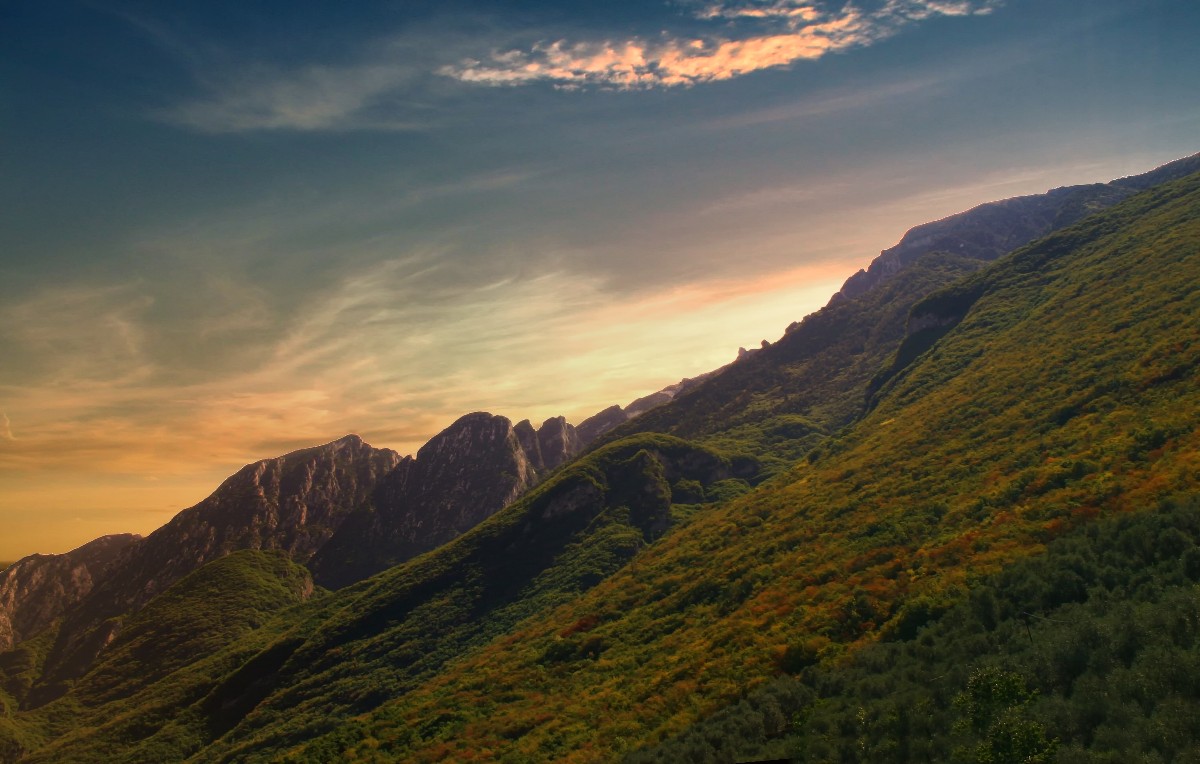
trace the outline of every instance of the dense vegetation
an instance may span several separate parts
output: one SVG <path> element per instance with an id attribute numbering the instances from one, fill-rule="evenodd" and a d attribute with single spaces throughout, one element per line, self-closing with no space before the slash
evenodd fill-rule
<path id="1" fill-rule="evenodd" d="M 910 619 L 889 635 L 892 641 L 866 647 L 847 662 L 812 666 L 803 653 L 792 655 L 794 676 L 779 677 L 663 745 L 626 757 L 627 764 L 690 762 L 697 764 L 785 757 L 796 762 L 927 762 L 940 761 L 1019 762 L 1046 760 L 1073 762 L 1200 761 L 1200 740 L 1194 735 L 1200 704 L 1200 497 L 1165 498 L 1157 509 L 1143 514 L 1123 514 L 1081 527 L 1049 545 L 1046 555 L 1018 561 L 1002 572 L 969 582 L 969 594 L 945 611 L 933 604 L 921 613 L 929 622 Z"/>
<path id="2" fill-rule="evenodd" d="M 1149 191 L 980 270 L 956 257 L 933 254 L 862 299 L 863 325 L 789 334 L 820 352 L 763 351 L 700 389 L 714 408 L 682 400 L 670 430 L 705 442 L 625 431 L 452 543 L 346 589 L 299 602 L 304 580 L 277 558 L 236 556 L 232 572 L 211 563 L 132 618 L 102 662 L 53 704 L 16 711 L 45 654 L 45 638 L 0 657 L 0 751 L 32 761 L 559 761 L 666 760 L 682 751 L 728 758 L 762 751 L 833 760 L 1121 761 L 1188 760 L 1195 690 L 1197 492 L 1200 464 L 1200 175 Z M 237 615 L 240 599 L 225 600 L 204 578 L 237 573 L 218 589 L 278 592 Z M 818 375 L 817 366 L 846 352 L 854 360 Z M 1112 701 L 1096 702 L 1100 681 L 1112 685 Z M 761 458 L 730 456 L 736 446 Z"/>
<path id="3" fill-rule="evenodd" d="M 0 754 L 8 761 L 22 752 L 40 748 L 45 741 L 61 738 L 38 752 L 34 760 L 61 761 L 75 758 L 61 752 L 82 736 L 90 741 L 89 759 L 100 760 L 114 756 L 130 740 L 129 736 L 156 724 L 187 694 L 179 691 L 182 678 L 194 673 L 209 674 L 214 664 L 204 658 L 228 648 L 236 654 L 263 637 L 261 628 L 272 613 L 300 602 L 313 592 L 309 573 L 281 553 L 246 550 L 226 556 L 183 578 L 127 621 L 120 637 L 111 645 L 103 660 L 63 699 L 23 715 L 20 724 L 13 724 L 13 712 L 29 691 L 57 636 L 52 630 L 0 657 L 0 672 L 4 682 L 5 726 L 0 726 Z M 102 738 L 94 734 L 97 728 L 108 731 Z"/>

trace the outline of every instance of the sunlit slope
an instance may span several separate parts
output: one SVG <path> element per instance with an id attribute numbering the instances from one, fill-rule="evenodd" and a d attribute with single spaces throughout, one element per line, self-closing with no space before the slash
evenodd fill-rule
<path id="1" fill-rule="evenodd" d="M 929 351 L 891 372 L 870 415 L 812 457 L 739 501 L 700 515 L 593 590 L 548 615 L 533 616 L 514 633 L 446 666 L 436 677 L 323 740 L 296 746 L 289 758 L 319 760 L 338 749 L 367 760 L 602 761 L 678 729 L 781 671 L 832 658 L 851 645 L 914 628 L 947 601 L 961 596 L 966 577 L 1036 551 L 1065 528 L 1099 515 L 1143 509 L 1169 494 L 1195 489 L 1200 471 L 1200 403 L 1195 376 L 1200 357 L 1200 177 L 1192 177 L 1143 194 L 1010 256 L 953 292 L 923 305 L 922 313 L 939 316 L 945 331 Z"/>

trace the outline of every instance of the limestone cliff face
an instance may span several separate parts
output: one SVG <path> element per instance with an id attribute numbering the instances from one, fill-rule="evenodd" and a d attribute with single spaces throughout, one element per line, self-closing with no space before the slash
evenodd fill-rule
<path id="1" fill-rule="evenodd" d="M 536 432 L 526 420 L 515 427 L 507 418 L 479 412 L 462 417 L 419 450 L 415 458 L 401 463 L 378 487 L 369 501 L 357 510 L 309 564 L 319 585 L 337 588 L 352 583 L 443 544 L 473 527 L 523 494 L 547 472 L 578 452 L 581 446 L 573 428 L 560 417 L 549 420 Z"/>
<path id="2" fill-rule="evenodd" d="M 226 480 L 209 498 L 179 514 L 129 552 L 111 577 L 111 594 L 125 610 L 140 606 L 178 579 L 214 559 L 242 549 L 280 549 L 302 563 L 328 541 L 354 509 L 364 502 L 384 477 L 394 471 L 403 459 L 394 450 L 373 448 L 356 435 L 349 435 L 332 443 L 249 464 Z"/>
<path id="3" fill-rule="evenodd" d="M 570 460 L 582 450 L 584 443 L 574 426 L 568 423 L 563 416 L 547 419 L 538 430 L 534 430 L 529 420 L 524 420 L 514 426 L 514 431 L 527 457 L 541 476 Z"/>
<path id="4" fill-rule="evenodd" d="M 0 573 L 0 651 L 7 650 L 17 643 L 40 632 L 74 606 L 91 591 L 97 581 L 102 579 L 123 550 L 141 538 L 132 534 L 104 536 L 66 554 L 48 555 L 35 554 L 22 559 Z"/>

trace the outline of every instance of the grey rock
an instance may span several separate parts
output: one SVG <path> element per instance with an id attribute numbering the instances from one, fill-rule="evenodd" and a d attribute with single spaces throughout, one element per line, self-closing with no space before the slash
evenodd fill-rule
<path id="1" fill-rule="evenodd" d="M 107 573 L 122 551 L 142 538 L 132 533 L 101 537 L 65 554 L 53 555 L 35 554 L 22 559 L 0 573 L 0 652 L 9 649 L 16 644 L 41 632 L 82 600 Z"/>

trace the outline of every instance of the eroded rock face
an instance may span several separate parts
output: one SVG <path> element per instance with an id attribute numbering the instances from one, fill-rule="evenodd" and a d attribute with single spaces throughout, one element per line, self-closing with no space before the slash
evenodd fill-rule
<path id="1" fill-rule="evenodd" d="M 199 504 L 182 512 L 128 553 L 112 577 L 112 593 L 125 609 L 138 607 L 171 584 L 210 561 L 241 549 L 279 549 L 303 563 L 328 541 L 354 509 L 366 501 L 378 484 L 402 462 L 400 455 L 389 449 L 375 449 L 354 434 L 331 443 L 252 463 L 226 480 L 212 495 Z"/>
<path id="2" fill-rule="evenodd" d="M 537 433 L 539 450 L 538 470 L 543 472 L 550 471 L 571 459 L 582 450 L 583 444 L 574 427 L 568 423 L 564 417 L 558 416 L 545 421 Z"/>
<path id="3" fill-rule="evenodd" d="M 539 481 L 542 476 L 579 452 L 581 445 L 573 427 L 561 417 L 552 418 L 536 431 L 527 420 L 513 426 L 507 418 L 479 412 L 465 415 L 419 450 L 415 459 L 404 462 L 382 482 L 367 504 L 357 510 L 313 560 L 310 566 L 319 585 L 336 588 L 357 581 L 450 541 L 512 502 Z"/>
<path id="4" fill-rule="evenodd" d="M 621 406 L 615 404 L 582 421 L 577 429 L 579 434 L 585 443 L 589 443 L 628 420 L 628 416 Z"/>
<path id="5" fill-rule="evenodd" d="M 394 471 L 402 459 L 394 450 L 372 448 L 353 434 L 328 444 L 249 464 L 226 480 L 209 498 L 182 512 L 146 538 L 128 545 L 111 565 L 105 577 L 70 609 L 49 658 L 38 703 L 53 699 L 62 683 L 84 672 L 103 648 L 119 634 L 118 616 L 137 611 L 159 593 L 189 573 L 218 558 L 243 549 L 280 549 L 302 563 L 326 543 L 355 508 L 369 497 L 384 476 Z"/>
<path id="6" fill-rule="evenodd" d="M 22 559 L 0 573 L 0 652 L 9 649 L 17 643 L 40 632 L 74 606 L 89 593 L 98 581 L 103 579 L 121 552 L 142 537 L 132 534 L 121 534 L 101 537 L 70 552 L 58 555 L 32 555 Z"/>

